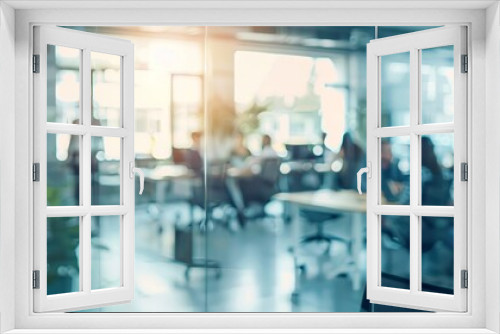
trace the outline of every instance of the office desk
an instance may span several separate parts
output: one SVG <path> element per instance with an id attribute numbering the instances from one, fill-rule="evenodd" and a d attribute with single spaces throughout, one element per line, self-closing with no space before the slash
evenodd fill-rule
<path id="1" fill-rule="evenodd" d="M 196 176 L 194 172 L 183 165 L 167 165 L 163 166 L 159 166 L 155 168 L 151 169 L 143 169 L 145 176 L 145 182 L 152 182 L 154 185 L 156 193 L 156 202 L 160 205 L 165 204 L 165 196 L 168 185 L 172 182 L 178 180 L 190 180 L 195 178 Z"/>
<path id="2" fill-rule="evenodd" d="M 297 160 L 299 161 L 286 161 L 281 164 L 281 169 L 288 173 L 293 172 L 303 172 L 314 171 L 318 173 L 326 173 L 332 171 L 331 166 L 329 163 L 309 161 Z"/>
<path id="3" fill-rule="evenodd" d="M 153 180 L 158 181 L 169 179 L 187 178 L 191 178 L 195 176 L 194 172 L 183 165 L 166 165 L 164 166 L 159 166 L 155 168 L 147 168 L 143 169 L 145 176 L 145 178 Z"/>
<path id="4" fill-rule="evenodd" d="M 153 168 L 143 168 L 146 183 L 151 183 L 155 194 L 155 201 L 148 204 L 148 210 L 152 216 L 153 220 L 159 220 L 162 216 L 164 206 L 168 202 L 189 202 L 192 196 L 191 184 L 196 178 L 196 174 L 185 166 L 183 165 L 166 165 Z M 180 190 L 186 190 L 172 194 L 172 188 L 177 181 L 183 181 L 189 184 L 185 187 Z M 193 215 L 191 208 L 190 209 L 191 220 Z"/>
<path id="5" fill-rule="evenodd" d="M 366 202 L 366 194 L 360 195 L 355 190 L 341 190 L 339 191 L 327 190 L 289 193 L 280 193 L 274 196 L 274 199 L 291 204 L 292 216 L 292 227 L 293 249 L 295 267 L 295 287 L 292 297 L 297 298 L 300 289 L 300 285 L 297 250 L 299 249 L 301 233 L 301 221 L 299 213 L 300 209 L 308 209 L 316 211 L 331 213 L 352 213 L 351 226 L 351 232 L 352 240 L 351 253 L 344 263 L 337 268 L 330 276 L 332 278 L 338 275 L 346 273 L 351 277 L 354 291 L 361 289 L 361 272 L 360 268 L 362 265 L 360 258 L 363 248 L 365 228 Z"/>

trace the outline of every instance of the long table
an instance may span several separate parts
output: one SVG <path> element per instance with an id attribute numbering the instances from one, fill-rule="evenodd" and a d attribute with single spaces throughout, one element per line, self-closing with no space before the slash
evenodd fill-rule
<path id="1" fill-rule="evenodd" d="M 366 210 L 366 194 L 361 195 L 352 190 L 340 190 L 338 191 L 328 190 L 287 193 L 280 193 L 275 195 L 274 199 L 290 204 L 292 220 L 292 234 L 293 244 L 292 248 L 295 266 L 295 280 L 294 291 L 292 297 L 297 299 L 300 289 L 300 270 L 298 267 L 298 250 L 300 246 L 301 232 L 302 222 L 299 214 L 301 209 L 307 209 L 320 212 L 335 213 L 349 213 L 353 217 L 350 221 L 351 227 L 351 235 L 352 241 L 350 254 L 336 270 L 332 277 L 345 273 L 352 279 L 353 290 L 360 290 L 362 281 L 361 272 L 362 262 L 361 256 L 363 249 L 364 237 L 366 226 L 365 222 Z"/>

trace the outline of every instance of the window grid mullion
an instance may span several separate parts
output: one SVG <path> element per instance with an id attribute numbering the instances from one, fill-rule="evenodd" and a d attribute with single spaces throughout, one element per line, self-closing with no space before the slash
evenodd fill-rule
<path id="1" fill-rule="evenodd" d="M 91 200 L 91 135 L 90 131 L 92 106 L 91 87 L 91 77 L 90 50 L 86 47 L 83 51 L 82 68 L 82 81 L 80 85 L 82 106 L 82 124 L 87 130 L 82 139 L 83 143 L 81 148 L 82 154 L 81 164 L 83 168 L 83 173 L 81 187 L 83 190 L 83 205 L 90 210 L 82 219 L 82 237 L 80 247 L 82 249 L 81 264 L 83 279 L 83 292 L 90 293 L 91 287 L 91 216 L 90 212 Z"/>
<path id="2" fill-rule="evenodd" d="M 455 217 L 455 206 L 414 206 L 412 207 L 408 205 L 377 205 L 373 207 L 373 213 L 380 215 L 401 215 L 408 216 L 412 214 L 419 216 L 440 217 Z"/>
<path id="3" fill-rule="evenodd" d="M 107 137 L 117 137 L 124 138 L 131 134 L 129 130 L 122 128 L 115 128 L 98 126 L 57 123 L 47 122 L 46 127 L 47 133 L 54 134 L 66 134 L 73 135 L 82 136 L 88 133 L 94 136 Z"/>
<path id="4" fill-rule="evenodd" d="M 131 210 L 129 208 L 123 205 L 92 205 L 94 206 L 90 206 L 90 214 L 94 216 L 116 216 L 128 214 Z"/>
<path id="5" fill-rule="evenodd" d="M 440 124 L 423 124 L 412 126 L 406 126 L 384 127 L 377 128 L 373 130 L 373 134 L 378 138 L 384 138 L 402 136 L 408 136 L 412 133 L 419 135 L 427 135 L 449 133 L 454 133 L 455 128 L 454 123 L 442 123 Z"/>
<path id="6" fill-rule="evenodd" d="M 410 50 L 410 126 L 411 130 L 410 135 L 410 291 L 414 293 L 420 290 L 420 284 L 421 260 L 419 252 L 420 246 L 419 219 L 413 211 L 413 208 L 419 204 L 419 189 L 418 185 L 420 177 L 419 154 L 419 137 L 414 131 L 419 123 L 419 102 L 420 98 L 419 65 L 419 50 L 414 48 Z"/>

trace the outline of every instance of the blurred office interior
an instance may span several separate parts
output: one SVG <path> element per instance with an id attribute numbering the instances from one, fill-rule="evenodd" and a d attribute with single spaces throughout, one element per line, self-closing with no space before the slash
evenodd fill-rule
<path id="1" fill-rule="evenodd" d="M 361 209 L 352 209 L 353 203 L 362 205 L 364 198 L 357 195 L 355 177 L 366 161 L 366 45 L 371 40 L 431 28 L 427 27 L 320 26 L 260 27 L 145 26 L 113 27 L 66 27 L 130 40 L 135 46 L 135 141 L 136 165 L 146 172 L 145 194 L 136 196 L 135 221 L 135 298 L 131 303 L 87 310 L 91 312 L 363 312 L 378 311 L 365 297 L 365 215 Z M 79 51 L 52 45 L 48 50 L 48 122 L 79 123 Z M 422 123 L 453 122 L 453 48 L 443 47 L 422 51 Z M 422 251 L 423 289 L 453 294 L 453 218 L 425 217 L 422 223 Z M 48 218 L 48 294 L 78 291 L 78 256 L 79 224 L 77 218 Z M 79 136 L 47 134 L 47 205 L 79 205 Z M 453 205 L 453 133 L 422 137 L 422 205 Z M 114 55 L 92 54 L 92 125 L 120 127 L 120 59 Z M 92 290 L 120 285 L 120 225 L 118 216 L 92 217 Z M 92 137 L 92 205 L 120 205 L 121 142 L 117 137 Z M 382 216 L 382 285 L 405 289 L 409 287 L 409 217 Z M 409 125 L 409 54 L 398 54 L 382 59 L 382 126 Z M 389 204 L 409 204 L 409 137 L 384 138 L 380 143 L 382 193 Z M 305 201 L 311 205 L 298 207 L 294 201 Z M 333 210 L 324 210 L 332 202 Z"/>

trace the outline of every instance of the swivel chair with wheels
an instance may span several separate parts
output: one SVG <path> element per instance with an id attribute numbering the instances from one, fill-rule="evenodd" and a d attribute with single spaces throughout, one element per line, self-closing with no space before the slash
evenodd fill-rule
<path id="1" fill-rule="evenodd" d="M 347 244 L 349 244 L 349 240 L 332 234 L 328 234 L 324 232 L 324 225 L 329 222 L 340 218 L 342 216 L 339 214 L 331 214 L 313 211 L 314 210 L 301 210 L 300 216 L 309 222 L 317 225 L 317 229 L 315 233 L 304 237 L 300 240 L 302 244 L 325 242 L 328 246 L 327 249 L 329 249 L 332 242 L 337 241 Z"/>

